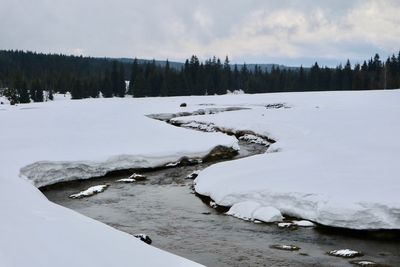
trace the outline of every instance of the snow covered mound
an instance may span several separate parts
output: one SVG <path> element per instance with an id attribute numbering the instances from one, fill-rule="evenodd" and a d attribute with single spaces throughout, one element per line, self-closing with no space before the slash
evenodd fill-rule
<path id="1" fill-rule="evenodd" d="M 273 207 L 261 207 L 257 209 L 252 214 L 254 219 L 257 220 L 268 223 L 273 222 L 277 222 L 282 220 L 283 218 L 282 213 L 281 215 L 280 211 Z"/>
<path id="2" fill-rule="evenodd" d="M 400 168 L 398 161 L 400 157 L 400 122 L 400 90 L 385 91 L 285 93 L 253 96 L 237 96 L 237 105 L 252 107 L 252 109 L 201 116 L 178 118 L 181 123 L 195 120 L 201 123 L 212 123 L 215 127 L 243 131 L 248 130 L 276 141 L 269 149 L 270 153 L 214 165 L 201 172 L 196 180 L 195 190 L 200 194 L 211 197 L 218 205 L 230 206 L 247 201 L 255 202 L 262 206 L 273 206 L 284 214 L 313 221 L 324 225 L 356 229 L 400 229 L 400 183 L 398 179 Z M 270 103 L 286 103 L 290 108 L 265 108 Z"/>
<path id="3" fill-rule="evenodd" d="M 74 194 L 70 195 L 69 197 L 75 199 L 92 196 L 94 195 L 105 191 L 109 185 L 95 185 L 97 186 L 93 186 L 81 192 Z"/>
<path id="4" fill-rule="evenodd" d="M 259 203 L 252 201 L 243 201 L 245 202 L 240 202 L 233 205 L 226 214 L 245 220 L 252 221 L 256 220 L 269 223 L 269 222 L 273 222 L 282 221 L 283 217 L 279 210 L 273 207 L 261 207 Z"/>

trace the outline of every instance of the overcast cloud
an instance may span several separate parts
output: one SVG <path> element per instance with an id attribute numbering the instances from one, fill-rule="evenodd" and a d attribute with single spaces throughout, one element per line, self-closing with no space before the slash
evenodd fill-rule
<path id="1" fill-rule="evenodd" d="M 384 57 L 393 53 L 397 53 L 400 48 L 400 0 L 354 0 L 319 1 L 305 0 L 300 1 L 234 0 L 174 0 L 164 1 L 150 0 L 144 1 L 110 0 L 0 0 L 0 49 L 14 49 L 95 56 L 152 58 L 176 60 L 180 61 L 195 53 L 202 59 L 215 55 L 222 57 L 228 54 L 233 62 L 264 63 L 278 63 L 292 65 L 309 65 L 316 60 L 323 64 L 334 65 L 349 58 L 354 61 L 365 59 L 377 52 Z"/>

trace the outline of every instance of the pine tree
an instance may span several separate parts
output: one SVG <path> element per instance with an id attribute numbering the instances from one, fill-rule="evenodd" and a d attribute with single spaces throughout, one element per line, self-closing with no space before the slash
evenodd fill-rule
<path id="1" fill-rule="evenodd" d="M 353 80 L 352 73 L 351 64 L 349 60 L 350 59 L 348 59 L 343 70 L 342 83 L 342 89 L 347 90 L 353 89 L 352 88 L 352 78 Z"/>
<path id="2" fill-rule="evenodd" d="M 8 87 L 10 88 L 7 88 L 4 92 L 4 96 L 9 100 L 10 104 L 10 105 L 14 105 L 18 103 L 18 97 L 17 90 L 14 88 Z"/>
<path id="3" fill-rule="evenodd" d="M 53 101 L 54 99 L 53 90 L 51 89 L 49 89 L 49 97 L 48 95 L 49 99 L 49 100 Z"/>
<path id="4" fill-rule="evenodd" d="M 20 87 L 17 88 L 18 95 L 18 99 L 19 103 L 30 103 L 30 99 L 29 94 L 27 87 L 26 81 L 24 79 L 21 83 Z"/>
<path id="5" fill-rule="evenodd" d="M 114 60 L 113 62 L 111 74 L 112 90 L 113 97 L 114 96 L 118 96 L 119 94 L 119 80 L 118 65 L 117 61 Z"/>
<path id="6" fill-rule="evenodd" d="M 75 79 L 74 85 L 71 91 L 71 98 L 74 99 L 82 99 L 83 97 L 83 91 L 82 80 L 81 82 L 78 78 L 76 81 Z"/>
<path id="7" fill-rule="evenodd" d="M 135 58 L 132 65 L 130 78 L 128 92 L 129 95 L 134 95 L 134 90 L 135 78 L 140 70 L 139 69 L 138 61 L 137 58 Z M 169 63 L 167 60 L 167 62 L 169 68 Z"/>
<path id="8" fill-rule="evenodd" d="M 120 97 L 124 97 L 126 93 L 126 84 L 124 76 L 124 69 L 123 64 L 120 64 L 117 74 L 118 78 L 117 79 L 117 83 L 116 96 Z"/>
<path id="9" fill-rule="evenodd" d="M 111 75 L 109 71 L 106 71 L 102 80 L 101 90 L 103 98 L 109 98 L 113 96 L 113 90 L 111 78 Z"/>
<path id="10" fill-rule="evenodd" d="M 36 90 L 35 95 L 36 102 L 43 102 L 44 100 L 44 91 L 42 87 L 40 87 Z"/>
<path id="11" fill-rule="evenodd" d="M 169 93 L 169 89 L 171 85 L 170 68 L 169 60 L 167 58 L 166 63 L 166 65 L 165 65 L 163 77 L 162 82 L 161 93 L 160 91 L 161 96 L 168 96 L 170 92 Z"/>

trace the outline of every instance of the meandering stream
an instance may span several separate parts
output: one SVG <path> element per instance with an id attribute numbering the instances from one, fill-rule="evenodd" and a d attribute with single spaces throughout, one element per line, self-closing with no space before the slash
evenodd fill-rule
<path id="1" fill-rule="evenodd" d="M 326 254 L 329 250 L 349 248 L 364 252 L 365 256 L 360 258 L 391 266 L 400 266 L 400 243 L 398 239 L 375 239 L 362 235 L 345 234 L 341 232 L 333 234 L 319 228 L 281 229 L 275 224 L 259 224 L 240 220 L 226 215 L 212 208 L 195 195 L 191 188 L 193 180 L 185 179 L 193 171 L 203 169 L 217 161 L 188 166 L 181 166 L 148 171 L 143 173 L 147 176 L 146 180 L 133 183 L 117 183 L 117 179 L 126 178 L 127 174 L 116 174 L 94 179 L 53 185 L 41 189 L 49 200 L 105 223 L 120 230 L 131 234 L 146 233 L 152 238 L 154 246 L 209 266 L 353 266 L 348 259 L 333 257 Z M 266 146 L 239 141 L 240 153 L 234 159 L 266 152 Z M 99 184 L 107 184 L 111 185 L 104 192 L 87 198 L 71 199 L 70 195 Z M 300 251 L 283 251 L 269 247 L 277 244 L 294 245 L 300 247 Z"/>

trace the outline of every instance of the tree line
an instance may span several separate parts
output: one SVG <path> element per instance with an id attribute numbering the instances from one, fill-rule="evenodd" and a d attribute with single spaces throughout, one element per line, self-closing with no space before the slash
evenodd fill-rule
<path id="1" fill-rule="evenodd" d="M 242 90 L 246 93 L 345 90 L 363 90 L 400 88 L 400 53 L 389 57 L 383 62 L 378 54 L 360 64 L 351 65 L 348 59 L 346 64 L 332 68 L 319 66 L 317 62 L 309 68 L 285 68 L 273 67 L 270 71 L 264 70 L 256 64 L 254 68 L 250 68 L 245 64 L 240 66 L 230 64 L 228 56 L 223 62 L 218 58 L 214 57 L 201 62 L 195 54 L 183 64 L 181 68 L 171 68 L 168 60 L 162 66 L 154 61 L 140 61 L 136 59 L 131 62 L 96 58 L 59 55 L 50 55 L 10 50 L 12 51 L 0 51 L 0 93 L 6 95 L 12 104 L 33 102 L 40 102 L 48 99 L 52 100 L 54 92 L 63 93 L 70 92 L 73 99 L 104 97 L 123 97 L 127 94 L 135 97 L 156 96 L 172 96 L 224 94 L 228 91 Z M 128 87 L 126 81 L 130 81 Z"/>

